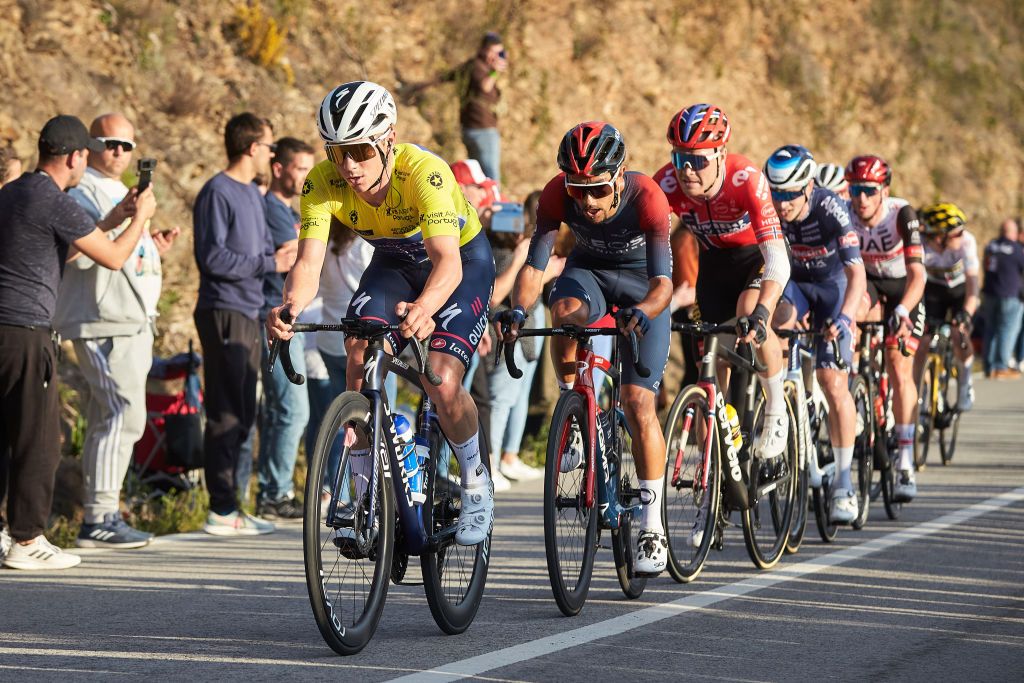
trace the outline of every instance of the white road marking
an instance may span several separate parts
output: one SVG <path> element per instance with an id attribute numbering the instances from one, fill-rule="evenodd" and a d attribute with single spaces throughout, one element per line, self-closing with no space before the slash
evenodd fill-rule
<path id="1" fill-rule="evenodd" d="M 754 577 L 582 627 L 394 679 L 406 683 L 440 683 L 459 680 L 616 635 L 730 599 L 748 594 L 856 560 L 911 541 L 918 540 L 974 518 L 1024 500 L 1024 486 L 929 521 L 839 551 L 791 565 L 781 565 L 770 573 L 760 574 Z"/>

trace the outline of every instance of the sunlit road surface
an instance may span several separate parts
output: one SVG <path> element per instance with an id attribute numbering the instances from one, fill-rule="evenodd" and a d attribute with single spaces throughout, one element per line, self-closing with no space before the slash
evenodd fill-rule
<path id="1" fill-rule="evenodd" d="M 728 530 L 724 552 L 712 551 L 705 571 L 694 584 L 680 586 L 667 577 L 649 581 L 642 598 L 630 602 L 621 595 L 611 564 L 611 550 L 600 549 L 589 601 L 578 618 L 563 618 L 552 600 L 545 566 L 539 482 L 500 495 L 492 564 L 484 602 L 473 625 L 463 636 L 444 636 L 433 623 L 420 586 L 392 586 L 377 636 L 359 656 L 339 658 L 323 642 L 311 615 L 303 576 L 300 525 L 281 526 L 272 536 L 224 540 L 198 534 L 167 537 L 140 551 L 82 551 L 84 562 L 74 570 L 47 574 L 0 570 L 0 681 L 91 679 L 132 680 L 145 676 L 160 680 L 409 680 L 622 681 L 681 680 L 760 681 L 803 680 L 1024 681 L 1024 382 L 979 382 L 976 409 L 963 419 L 956 458 L 950 467 L 939 466 L 934 445 L 932 463 L 918 478 L 919 496 L 896 523 L 887 520 L 879 500 L 864 531 L 842 530 L 835 544 L 821 544 L 812 519 L 803 548 L 770 572 L 757 572 L 746 555 L 740 529 Z M 419 581 L 415 566 L 406 580 Z"/>

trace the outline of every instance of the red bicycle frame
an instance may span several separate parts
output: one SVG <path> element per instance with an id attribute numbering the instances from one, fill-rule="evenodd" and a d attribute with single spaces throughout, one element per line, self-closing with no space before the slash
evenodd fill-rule
<path id="1" fill-rule="evenodd" d="M 594 508 L 595 500 L 597 417 L 597 403 L 592 371 L 598 369 L 606 372 L 610 370 L 611 364 L 609 360 L 595 354 L 589 343 L 577 343 L 575 367 L 576 379 L 571 391 L 582 394 L 585 401 L 587 413 L 590 417 L 587 427 L 588 436 L 587 460 L 584 503 L 587 509 Z M 558 453 L 564 453 L 570 430 L 566 430 L 562 435 Z"/>

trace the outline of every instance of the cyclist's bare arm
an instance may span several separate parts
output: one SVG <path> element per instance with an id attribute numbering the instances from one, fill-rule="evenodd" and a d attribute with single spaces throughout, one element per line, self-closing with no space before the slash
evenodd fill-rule
<path id="1" fill-rule="evenodd" d="M 907 264 L 907 278 L 905 291 L 900 303 L 908 310 L 912 310 L 922 300 L 926 282 L 926 271 L 922 262 L 916 261 Z"/>
<path id="2" fill-rule="evenodd" d="M 847 286 L 844 301 L 841 309 L 841 313 L 847 316 L 851 321 L 857 319 L 857 312 L 861 305 L 866 289 L 866 273 L 862 262 L 844 265 L 844 270 L 847 280 Z"/>
<path id="3" fill-rule="evenodd" d="M 419 296 L 412 302 L 399 302 L 395 313 L 406 316 L 401 324 L 402 334 L 423 340 L 431 334 L 434 328 L 433 317 L 437 312 L 452 295 L 462 279 L 462 263 L 458 235 L 437 235 L 424 239 L 424 246 L 432 265 L 431 271 Z"/>
<path id="4" fill-rule="evenodd" d="M 327 245 L 319 239 L 307 238 L 299 240 L 297 259 L 285 282 L 283 294 L 283 305 L 272 309 L 268 316 L 267 322 L 268 336 L 272 339 L 290 339 L 293 334 L 290 324 L 283 323 L 280 318 L 281 311 L 286 308 L 296 317 L 315 297 L 319 287 L 319 277 L 325 258 Z"/>

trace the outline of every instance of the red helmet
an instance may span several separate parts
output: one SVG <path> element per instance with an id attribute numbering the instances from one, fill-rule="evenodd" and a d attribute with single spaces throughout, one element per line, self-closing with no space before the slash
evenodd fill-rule
<path id="1" fill-rule="evenodd" d="M 892 173 L 891 169 L 885 160 L 878 156 L 872 155 L 861 155 L 852 159 L 846 167 L 844 176 L 846 181 L 852 184 L 860 184 L 871 183 L 888 186 L 891 180 Z"/>
<path id="2" fill-rule="evenodd" d="M 688 149 L 712 149 L 724 146 L 729 140 L 731 129 L 727 116 L 719 107 L 709 104 L 695 104 L 683 109 L 674 116 L 669 124 L 667 137 L 672 146 Z"/>
<path id="3" fill-rule="evenodd" d="M 565 134 L 559 146 L 557 161 L 559 168 L 567 174 L 595 176 L 608 172 L 614 175 L 624 163 L 626 150 L 624 141 L 619 131 L 610 124 L 598 121 L 580 123 Z"/>

